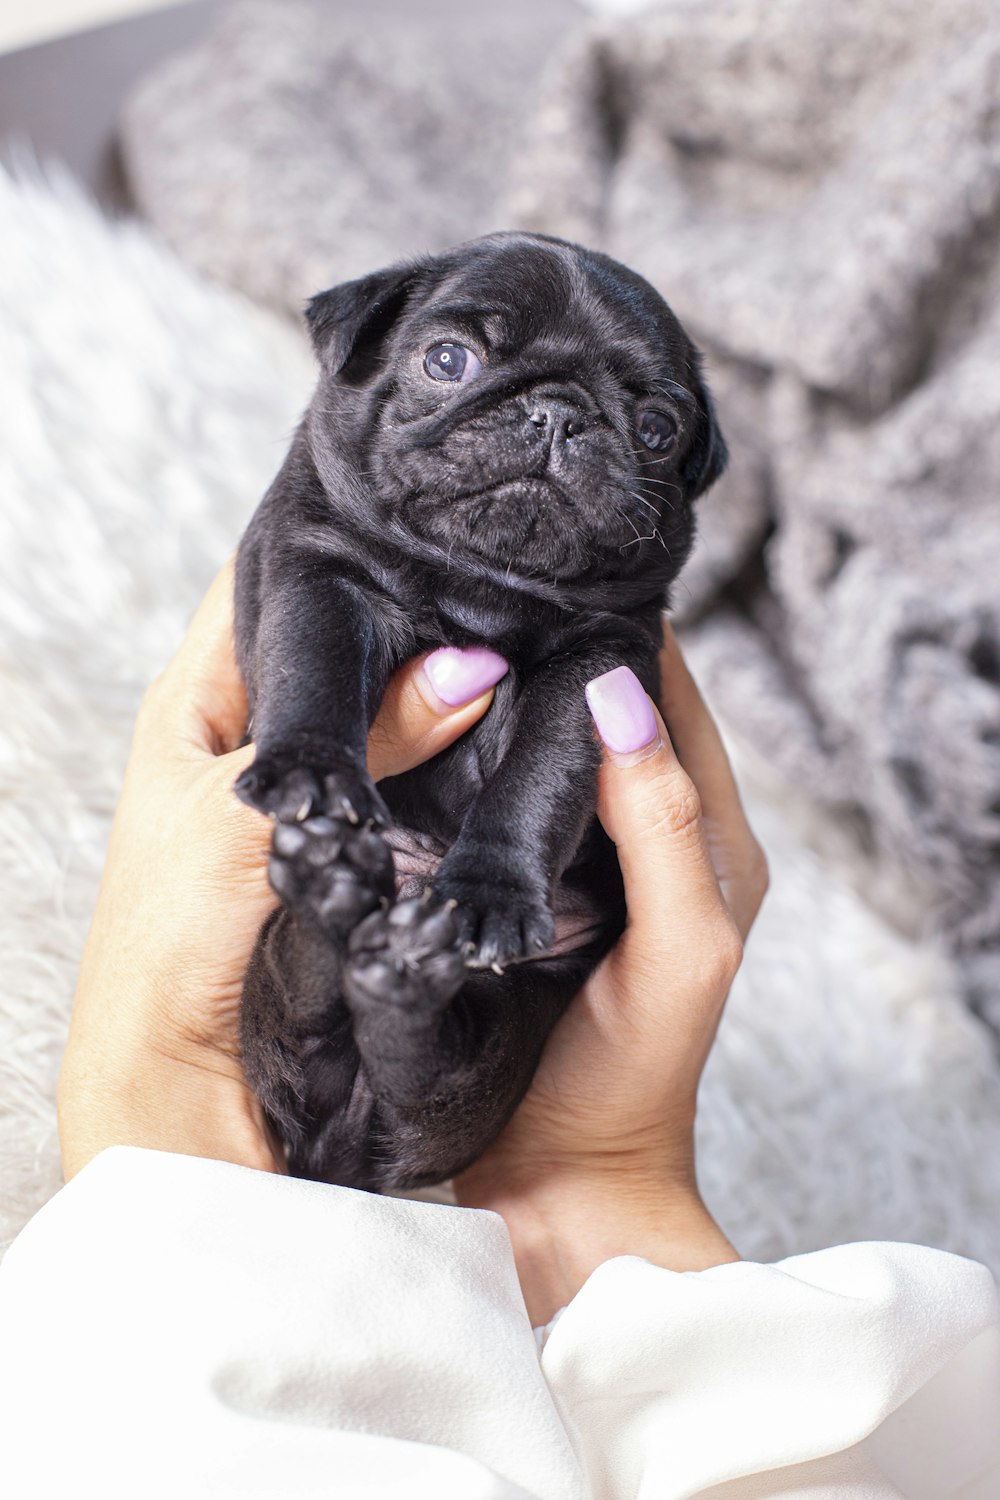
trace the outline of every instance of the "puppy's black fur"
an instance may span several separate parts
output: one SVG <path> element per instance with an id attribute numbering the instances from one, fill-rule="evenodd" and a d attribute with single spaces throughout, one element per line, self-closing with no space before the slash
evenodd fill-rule
<path id="1" fill-rule="evenodd" d="M 692 501 L 719 475 L 727 457 L 695 350 L 663 300 L 639 277 L 605 256 L 542 236 L 500 234 L 338 287 L 313 299 L 307 314 L 323 374 L 285 463 L 242 540 L 237 573 L 237 649 L 251 704 L 256 760 L 236 785 L 242 799 L 277 818 L 269 876 L 284 904 L 262 930 L 247 976 L 241 1017 L 245 1067 L 299 1174 L 367 1188 L 403 1187 L 442 1179 L 472 1162 L 499 1131 L 526 1090 L 546 1038 L 575 991 L 622 931 L 625 913 L 618 861 L 594 814 L 599 750 L 582 691 L 587 680 L 627 662 L 655 698 L 662 606 L 693 541 Z M 375 787 L 365 767 L 367 735 L 391 673 L 407 659 L 441 645 L 488 644 L 511 662 L 487 715 L 444 755 Z"/>

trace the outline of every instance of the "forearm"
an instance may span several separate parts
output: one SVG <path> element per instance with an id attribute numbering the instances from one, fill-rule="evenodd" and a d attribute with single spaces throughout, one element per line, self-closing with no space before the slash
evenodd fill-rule
<path id="1" fill-rule="evenodd" d="M 514 707 L 509 739 L 502 759 L 470 807 L 460 833 L 444 866 L 446 872 L 481 863 L 483 847 L 490 847 L 492 860 L 521 873 L 525 884 L 542 886 L 545 900 L 575 854 L 595 813 L 597 780 L 601 759 L 584 698 L 584 685 L 596 668 L 589 658 L 541 670 L 524 685 Z"/>
<path id="2" fill-rule="evenodd" d="M 283 546 L 266 568 L 266 587 L 259 602 L 242 601 L 237 648 L 253 704 L 252 736 L 259 754 L 292 750 L 315 753 L 329 745 L 363 763 L 369 726 L 386 687 L 388 659 L 379 644 L 376 617 L 363 590 L 342 576 L 335 566 L 318 564 L 308 549 Z"/>
<path id="3" fill-rule="evenodd" d="M 455 1182 L 456 1198 L 462 1206 L 490 1209 L 502 1215 L 507 1226 L 526 1306 L 533 1326 L 543 1325 L 575 1296 L 593 1271 L 610 1258 L 631 1255 L 676 1272 L 695 1271 L 741 1259 L 704 1205 L 693 1178 L 672 1182 L 622 1162 L 618 1167 L 573 1169 L 563 1164 L 523 1186 L 513 1185 L 487 1164 L 472 1169 Z"/>

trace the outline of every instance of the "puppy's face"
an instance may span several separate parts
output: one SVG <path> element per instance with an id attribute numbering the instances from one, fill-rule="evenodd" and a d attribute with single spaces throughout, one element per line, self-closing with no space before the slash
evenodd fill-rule
<path id="1" fill-rule="evenodd" d="M 554 578 L 631 576 L 646 567 L 669 579 L 685 560 L 694 534 L 691 503 L 722 471 L 726 455 L 695 350 L 665 303 L 646 282 L 609 258 L 541 236 L 497 234 L 412 266 L 395 268 L 324 293 L 310 303 L 309 320 L 324 371 L 310 417 L 311 440 L 322 470 L 324 454 L 343 453 L 408 531 L 455 554 L 467 551 L 515 573 Z"/>

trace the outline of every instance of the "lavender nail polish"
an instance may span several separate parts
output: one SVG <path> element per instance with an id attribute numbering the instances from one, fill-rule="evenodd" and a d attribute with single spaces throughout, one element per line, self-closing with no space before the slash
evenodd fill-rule
<path id="1" fill-rule="evenodd" d="M 450 707 L 458 707 L 470 702 L 498 683 L 507 673 L 509 665 L 503 657 L 487 648 L 477 646 L 465 648 L 443 647 L 433 652 L 426 658 L 423 669 L 437 697 Z"/>
<path id="2" fill-rule="evenodd" d="M 603 741 L 610 751 L 619 754 L 631 753 L 649 745 L 657 735 L 658 729 L 650 702 L 637 677 L 627 666 L 623 665 L 587 683 L 585 690 L 588 706 Z"/>

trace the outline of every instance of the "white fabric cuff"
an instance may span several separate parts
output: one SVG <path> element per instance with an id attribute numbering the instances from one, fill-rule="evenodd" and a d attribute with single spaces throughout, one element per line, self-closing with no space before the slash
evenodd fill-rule
<path id="1" fill-rule="evenodd" d="M 491 1213 L 381 1197 L 163 1153 L 116 1147 L 96 1159 L 25 1228 L 0 1269 L 0 1476 L 19 1497 L 99 1493 L 103 1496 L 330 1496 L 422 1500 L 676 1500 L 798 1500 L 995 1500 L 1000 1491 L 1000 1328 L 993 1280 L 983 1266 L 916 1246 L 862 1243 L 795 1257 L 771 1266 L 742 1263 L 681 1275 L 626 1256 L 600 1266 L 548 1331 L 540 1354 L 529 1326 L 504 1224 Z"/>

